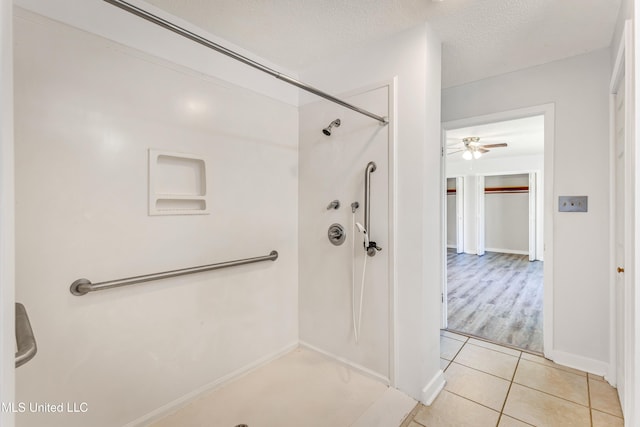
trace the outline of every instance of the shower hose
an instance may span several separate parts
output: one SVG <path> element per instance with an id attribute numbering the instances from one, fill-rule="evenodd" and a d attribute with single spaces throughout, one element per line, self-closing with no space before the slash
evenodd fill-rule
<path id="1" fill-rule="evenodd" d="M 352 259 L 352 315 L 354 336 L 356 344 L 359 342 L 359 334 L 361 330 L 361 325 L 363 301 L 367 257 L 365 253 L 363 264 L 361 285 L 360 286 L 359 309 L 356 317 L 356 299 L 355 280 L 356 282 L 355 273 L 356 266 L 355 237 L 356 222 L 355 215 L 355 210 L 352 215 L 353 220 L 352 223 L 352 237 L 351 241 L 353 258 Z M 367 229 L 363 232 L 367 233 Z"/>

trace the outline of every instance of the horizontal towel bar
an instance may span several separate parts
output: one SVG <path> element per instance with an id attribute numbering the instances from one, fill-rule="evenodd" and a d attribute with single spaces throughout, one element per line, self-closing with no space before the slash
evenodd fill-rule
<path id="1" fill-rule="evenodd" d="M 17 348 L 18 350 L 15 354 L 15 368 L 20 367 L 32 359 L 37 354 L 37 347 L 34 334 L 24 305 L 20 303 L 15 303 L 15 331 Z"/>
<path id="2" fill-rule="evenodd" d="M 71 284 L 70 291 L 73 295 L 81 296 L 91 292 L 140 283 L 179 276 L 235 266 L 271 260 L 274 261 L 278 258 L 278 251 L 272 250 L 269 255 L 206 265 L 157 273 L 137 276 L 116 280 L 97 283 L 93 283 L 87 279 L 82 278 L 75 281 Z"/>

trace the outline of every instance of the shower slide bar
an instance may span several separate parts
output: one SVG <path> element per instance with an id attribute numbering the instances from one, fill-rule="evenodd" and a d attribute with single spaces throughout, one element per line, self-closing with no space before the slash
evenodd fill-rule
<path id="1" fill-rule="evenodd" d="M 33 331 L 24 305 L 20 303 L 15 303 L 15 331 L 17 348 L 18 350 L 15 354 L 15 368 L 19 367 L 30 361 L 37 354 L 37 347 Z"/>
<path id="2" fill-rule="evenodd" d="M 389 122 L 386 117 L 380 116 L 358 107 L 300 81 L 279 72 L 260 63 L 250 59 L 217 43 L 211 41 L 164 19 L 145 10 L 122 0 L 103 0 L 106 2 L 153 23 L 195 42 L 232 58 L 236 60 L 259 70 L 298 88 L 318 96 L 379 121 L 381 125 L 385 125 Z"/>
<path id="3" fill-rule="evenodd" d="M 243 259 L 199 266 L 150 274 L 131 277 L 117 280 L 95 283 L 83 278 L 73 282 L 70 287 L 70 292 L 74 295 L 81 296 L 91 292 L 126 286 L 150 281 L 157 280 L 213 270 L 265 261 L 275 261 L 278 257 L 278 251 L 272 250 L 269 255 Z"/>

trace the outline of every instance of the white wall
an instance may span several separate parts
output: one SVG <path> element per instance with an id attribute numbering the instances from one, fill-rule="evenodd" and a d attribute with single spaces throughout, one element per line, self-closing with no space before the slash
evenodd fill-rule
<path id="1" fill-rule="evenodd" d="M 15 0 L 16 5 L 61 22 L 170 61 L 189 68 L 282 101 L 292 105 L 298 105 L 298 89 L 257 70 L 178 35 L 103 1 L 69 0 Z M 128 3 L 141 8 L 212 41 L 271 68 L 295 78 L 296 74 L 227 41 L 142 0 L 128 0 Z"/>
<path id="2" fill-rule="evenodd" d="M 429 400 L 442 384 L 439 362 L 440 269 L 443 254 L 441 236 L 444 218 L 439 217 L 441 212 L 440 163 L 440 42 L 428 26 L 419 26 L 390 38 L 366 46 L 300 73 L 302 80 L 334 93 L 344 92 L 397 77 L 395 136 L 396 145 L 395 156 L 395 187 L 389 190 L 396 203 L 393 221 L 395 225 L 395 279 L 397 283 L 396 335 L 391 340 L 395 345 L 398 371 L 391 374 L 399 388 L 416 398 Z M 301 280 L 301 295 L 306 284 Z M 352 166 L 361 171 L 362 164 Z M 305 310 L 301 300 L 301 313 Z"/>
<path id="3" fill-rule="evenodd" d="M 446 167 L 446 176 L 463 176 L 467 190 L 465 194 L 465 227 L 464 231 L 465 247 L 465 253 L 477 254 L 477 243 L 476 208 L 477 188 L 475 178 L 478 174 L 486 176 L 511 174 L 519 172 L 536 172 L 537 205 L 536 210 L 536 260 L 544 260 L 544 156 L 540 155 L 503 158 L 490 158 L 484 157 L 478 160 L 447 162 Z M 489 249 L 489 243 L 485 243 Z M 527 246 L 524 250 L 529 251 Z"/>
<path id="4" fill-rule="evenodd" d="M 1 0 L 0 5 L 0 91 L 2 95 L 0 103 L 0 308 L 1 312 L 0 321 L 0 352 L 1 356 L 0 371 L 0 402 L 7 403 L 14 401 L 15 377 L 15 369 L 14 354 L 16 344 L 14 330 L 14 284 L 15 280 L 14 223 L 14 151 L 13 118 L 13 61 L 12 48 L 13 44 L 12 1 L 8 0 Z M 14 425 L 14 414 L 10 411 L 0 411 L 0 425 L 10 427 Z"/>
<path id="5" fill-rule="evenodd" d="M 486 250 L 494 252 L 519 253 L 528 254 L 529 246 L 529 193 L 485 193 L 485 242 Z M 485 188 L 498 187 L 521 186 L 528 186 L 529 176 L 520 174 L 514 175 L 485 176 Z"/>
<path id="6" fill-rule="evenodd" d="M 590 368 L 606 369 L 609 358 L 608 227 L 609 219 L 608 210 L 608 85 L 610 74 L 610 51 L 606 49 L 584 55 L 443 90 L 443 122 L 554 102 L 555 108 L 554 189 L 554 201 L 560 195 L 587 195 L 589 199 L 589 213 L 557 213 L 557 206 L 546 206 L 554 211 L 554 264 L 553 300 L 554 306 L 553 349 L 544 349 L 554 357 Z"/>
<path id="7" fill-rule="evenodd" d="M 89 411 L 84 414 L 19 414 L 18 426 L 119 426 L 150 413 L 247 366 L 297 344 L 298 335 L 297 268 L 297 108 L 22 10 L 15 21 L 17 299 L 28 307 L 39 346 L 37 357 L 17 371 L 17 399 L 26 402 L 87 402 Z M 196 154 L 206 159 L 211 215 L 151 217 L 147 215 L 147 148 Z M 95 282 L 266 254 L 274 249 L 281 253 L 278 260 L 159 281 L 77 297 L 70 294 L 69 284 L 82 276 Z"/>

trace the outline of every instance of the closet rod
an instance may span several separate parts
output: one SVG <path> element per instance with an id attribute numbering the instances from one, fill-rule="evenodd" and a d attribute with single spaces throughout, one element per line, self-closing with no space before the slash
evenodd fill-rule
<path id="1" fill-rule="evenodd" d="M 529 193 L 529 186 L 515 186 L 513 187 L 485 187 L 485 194 L 500 194 L 521 193 Z"/>
<path id="2" fill-rule="evenodd" d="M 320 90 L 277 71 L 207 39 L 153 14 L 143 9 L 121 0 L 104 0 L 104 1 L 173 32 L 195 42 L 232 58 L 236 60 L 259 70 L 285 82 L 313 94 L 379 121 L 383 125 L 389 124 L 386 117 L 380 116 L 358 107 Z"/>

